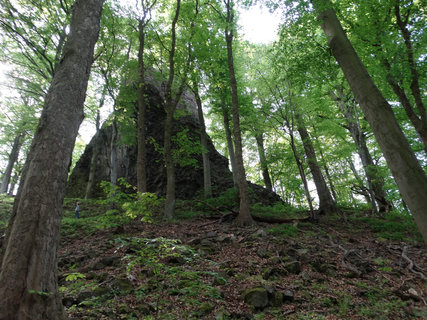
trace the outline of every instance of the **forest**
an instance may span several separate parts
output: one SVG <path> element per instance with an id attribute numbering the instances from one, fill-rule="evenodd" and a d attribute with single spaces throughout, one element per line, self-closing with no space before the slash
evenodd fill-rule
<path id="1" fill-rule="evenodd" d="M 134 0 L 0 0 L 0 61 L 5 77 L 0 86 L 0 319 L 421 319 L 427 316 L 425 268 L 427 260 L 427 44 L 425 0 Z M 242 11 L 256 6 L 282 17 L 274 42 L 256 44 L 244 39 L 239 19 Z"/>

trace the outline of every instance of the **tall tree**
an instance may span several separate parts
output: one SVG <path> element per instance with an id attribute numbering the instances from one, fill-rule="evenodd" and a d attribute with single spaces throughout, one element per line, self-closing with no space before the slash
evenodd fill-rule
<path id="1" fill-rule="evenodd" d="M 194 85 L 193 92 L 195 96 L 197 106 L 198 116 L 200 127 L 200 137 L 202 149 L 203 172 L 204 174 L 204 195 L 206 199 L 212 197 L 212 191 L 211 170 L 209 156 L 208 143 L 208 139 L 204 117 L 203 113 L 202 102 L 199 92 L 198 87 L 199 85 L 197 80 Z"/>
<path id="2" fill-rule="evenodd" d="M 83 108 L 88 80 L 93 59 L 94 46 L 98 37 L 103 0 L 77 0 L 74 6 L 68 38 L 64 46 L 63 54 L 57 67 L 47 96 L 40 120 L 25 166 L 22 179 L 12 213 L 3 247 L 0 276 L 0 314 L 3 319 L 47 319 L 56 320 L 65 318 L 61 298 L 58 291 L 57 278 L 57 252 L 63 201 L 72 152 L 80 124 L 83 118 Z"/>
<path id="3" fill-rule="evenodd" d="M 146 29 L 151 19 L 151 12 L 157 1 L 158 0 L 149 1 L 141 0 L 141 7 L 142 11 L 138 20 L 139 43 L 138 56 L 138 91 L 137 98 L 138 102 L 137 123 L 137 190 L 140 192 L 147 192 L 146 151 L 146 120 L 147 98 L 145 92 L 145 67 L 144 57 L 145 45 Z"/>
<path id="4" fill-rule="evenodd" d="M 403 133 L 398 124 L 390 106 L 376 86 L 346 35 L 329 0 L 312 0 L 323 30 L 328 40 L 332 53 L 338 62 L 353 92 L 356 99 L 360 105 L 380 146 L 389 167 L 405 202 L 412 214 L 425 242 L 427 242 L 427 199 L 427 177 L 420 165 Z"/>
<path id="5" fill-rule="evenodd" d="M 240 201 L 239 213 L 236 222 L 239 225 L 248 225 L 253 224 L 253 220 L 250 214 L 250 204 L 249 191 L 244 167 L 242 141 L 240 125 L 239 105 L 237 84 L 234 67 L 233 54 L 233 41 L 235 26 L 234 16 L 235 16 L 233 0 L 223 0 L 226 7 L 225 23 L 226 21 L 225 34 L 225 38 L 227 46 L 227 60 L 231 90 L 232 104 L 233 132 L 235 148 L 236 161 L 236 165 L 238 181 Z"/>

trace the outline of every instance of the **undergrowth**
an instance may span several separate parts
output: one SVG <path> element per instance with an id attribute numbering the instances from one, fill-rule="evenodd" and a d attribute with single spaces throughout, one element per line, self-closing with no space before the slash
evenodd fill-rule
<path id="1" fill-rule="evenodd" d="M 413 217 L 409 214 L 401 213 L 393 210 L 384 217 L 367 216 L 354 215 L 349 217 L 350 221 L 356 224 L 362 222 L 368 225 L 378 238 L 382 239 L 400 241 L 416 241 L 422 243 L 423 241 L 422 237 L 418 230 Z"/>

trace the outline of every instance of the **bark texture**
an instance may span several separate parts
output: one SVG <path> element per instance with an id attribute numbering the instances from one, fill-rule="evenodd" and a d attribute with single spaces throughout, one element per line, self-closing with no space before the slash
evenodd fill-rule
<path id="1" fill-rule="evenodd" d="M 242 150 L 242 142 L 240 126 L 239 105 L 238 98 L 237 83 L 234 68 L 232 43 L 233 39 L 233 16 L 232 1 L 228 0 L 226 1 L 227 13 L 227 27 L 225 31 L 225 35 L 227 47 L 228 69 L 231 90 L 232 102 L 233 133 L 235 146 L 236 165 L 240 200 L 239 214 L 236 219 L 236 223 L 239 225 L 248 225 L 253 224 L 253 220 L 250 214 L 250 203 L 248 185 L 246 179 Z"/>
<path id="2" fill-rule="evenodd" d="M 226 138 L 228 151 L 230 160 L 231 168 L 233 179 L 234 186 L 237 188 L 238 186 L 238 182 L 236 164 L 236 159 L 232 135 L 230 128 L 230 121 L 228 111 L 223 106 L 223 120 Z"/>
<path id="3" fill-rule="evenodd" d="M 390 106 L 376 86 L 346 35 L 329 0 L 318 0 L 313 3 L 318 12 L 322 27 L 326 35 L 333 54 L 340 66 L 357 100 L 361 107 L 382 151 L 399 189 L 406 204 L 409 208 L 424 239 L 427 243 L 427 177 L 414 154 L 399 125 Z"/>
<path id="4" fill-rule="evenodd" d="M 57 252 L 62 210 L 62 205 L 73 148 L 80 124 L 83 118 L 83 108 L 88 80 L 93 59 L 94 46 L 98 36 L 103 0 L 79 0 L 75 2 L 69 34 L 62 58 L 57 68 L 48 93 L 39 123 L 25 166 L 18 194 L 16 198 L 3 249 L 0 277 L 0 320 L 22 319 L 41 320 L 56 320 L 65 318 L 61 298 L 58 292 L 57 281 Z"/>

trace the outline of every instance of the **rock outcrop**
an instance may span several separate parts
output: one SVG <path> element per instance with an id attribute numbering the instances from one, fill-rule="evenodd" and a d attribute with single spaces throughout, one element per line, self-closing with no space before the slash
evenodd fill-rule
<path id="1" fill-rule="evenodd" d="M 161 196 L 165 196 L 166 186 L 166 172 L 160 149 L 163 144 L 163 124 L 165 119 L 164 102 L 161 86 L 148 85 L 148 103 L 146 132 L 147 140 L 147 185 L 148 191 Z M 92 192 L 93 197 L 103 196 L 100 186 L 100 181 L 110 181 L 111 161 L 110 157 L 111 151 L 112 125 L 104 125 L 99 134 L 92 139 L 71 174 L 67 188 L 67 197 L 84 197 L 89 174 L 91 157 L 95 144 L 98 149 L 98 155 L 96 161 L 95 182 Z M 203 173 L 202 156 L 199 152 L 191 155 L 193 165 L 176 165 L 176 196 L 180 199 L 190 199 L 196 197 L 203 187 Z M 185 132 L 188 141 L 196 150 L 200 140 L 200 127 L 197 115 L 197 107 L 193 96 L 187 93 L 183 97 L 177 113 L 181 115 L 174 123 L 174 133 Z M 216 150 L 210 139 L 208 139 L 208 148 L 212 179 L 212 188 L 214 195 L 220 193 L 233 186 L 232 175 L 228 166 L 228 160 Z M 118 177 L 124 177 L 131 185 L 136 185 L 136 171 L 137 149 L 135 141 L 134 145 L 127 145 L 119 143 L 117 155 Z M 280 200 L 277 195 L 259 186 L 251 185 L 259 200 L 273 202 Z M 136 141 L 136 133 L 135 124 L 132 129 L 119 123 L 119 139 L 127 136 L 126 140 Z M 136 99 L 135 97 L 124 109 L 135 110 L 136 106 Z M 129 140 L 129 134 L 134 136 Z"/>

